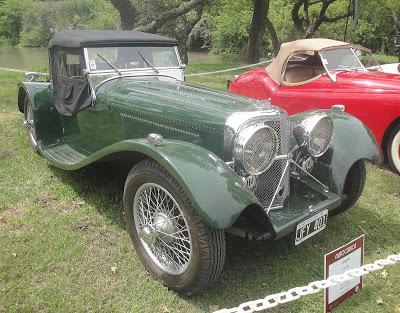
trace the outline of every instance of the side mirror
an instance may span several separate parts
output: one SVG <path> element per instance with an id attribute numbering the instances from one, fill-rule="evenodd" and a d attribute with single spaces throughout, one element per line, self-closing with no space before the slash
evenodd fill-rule
<path id="1" fill-rule="evenodd" d="M 28 72 L 24 75 L 26 75 L 26 77 L 29 81 L 30 82 L 34 81 L 35 80 L 39 77 L 39 74 L 36 72 Z"/>

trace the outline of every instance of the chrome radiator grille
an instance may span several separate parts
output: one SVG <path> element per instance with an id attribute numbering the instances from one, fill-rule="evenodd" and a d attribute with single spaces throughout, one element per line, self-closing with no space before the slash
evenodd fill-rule
<path id="1" fill-rule="evenodd" d="M 278 185 L 286 164 L 286 160 L 276 160 L 267 171 L 257 177 L 257 181 L 254 193 L 264 208 L 268 208 Z M 289 151 L 290 129 L 288 116 L 283 116 L 279 119 L 271 120 L 264 123 L 274 129 L 278 135 L 280 144 L 279 145 L 278 155 L 286 155 Z M 286 171 L 281 186 L 273 203 L 271 209 L 281 208 L 285 200 L 290 195 L 289 175 L 289 171 Z"/>

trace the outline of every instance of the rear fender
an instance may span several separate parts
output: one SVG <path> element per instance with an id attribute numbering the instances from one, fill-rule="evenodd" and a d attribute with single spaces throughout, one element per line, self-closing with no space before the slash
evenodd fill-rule
<path id="1" fill-rule="evenodd" d="M 332 120 L 334 129 L 333 136 L 329 149 L 322 157 L 318 158 L 313 174 L 319 179 L 330 187 L 331 191 L 339 195 L 343 195 L 344 187 L 347 174 L 354 163 L 360 160 L 368 160 L 374 163 L 378 163 L 382 162 L 382 155 L 374 136 L 367 126 L 357 118 L 347 113 L 330 110 L 319 110 L 317 111 L 307 112 L 291 116 L 291 121 L 294 125 L 304 118 L 319 112 L 325 112 Z"/>
<path id="2" fill-rule="evenodd" d="M 51 84 L 48 82 L 20 82 L 18 85 L 18 108 L 20 112 L 24 113 L 24 102 L 26 97 L 28 97 L 32 106 L 33 110 L 37 140 L 51 141 L 51 138 L 60 138 L 62 134 L 61 129 L 59 116 L 57 111 L 53 105 L 53 90 Z"/>

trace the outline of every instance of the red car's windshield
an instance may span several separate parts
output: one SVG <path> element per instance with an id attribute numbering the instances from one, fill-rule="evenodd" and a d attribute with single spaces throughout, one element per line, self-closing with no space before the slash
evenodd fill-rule
<path id="1" fill-rule="evenodd" d="M 372 54 L 367 51 L 351 48 L 338 48 L 340 49 L 329 50 L 320 52 L 321 60 L 324 65 L 328 71 L 333 71 L 337 70 L 342 71 L 368 71 L 368 68 L 373 67 L 378 67 L 379 70 L 379 65 L 376 61 Z"/>

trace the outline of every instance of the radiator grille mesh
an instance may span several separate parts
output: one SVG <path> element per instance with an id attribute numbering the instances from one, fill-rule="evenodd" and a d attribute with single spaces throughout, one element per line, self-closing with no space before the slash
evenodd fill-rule
<path id="1" fill-rule="evenodd" d="M 268 208 L 275 192 L 278 186 L 278 184 L 283 172 L 287 161 L 285 160 L 276 160 L 267 171 L 257 177 L 257 183 L 254 192 L 261 204 L 266 208 Z M 264 123 L 275 130 L 278 136 L 280 142 L 279 147 L 278 154 L 282 155 L 288 153 L 289 149 L 290 127 L 288 118 L 286 117 L 276 120 L 267 121 Z M 289 171 L 286 172 L 282 182 L 281 187 L 272 205 L 272 208 L 282 206 L 286 198 L 289 196 L 290 190 L 289 179 L 290 181 Z"/>

